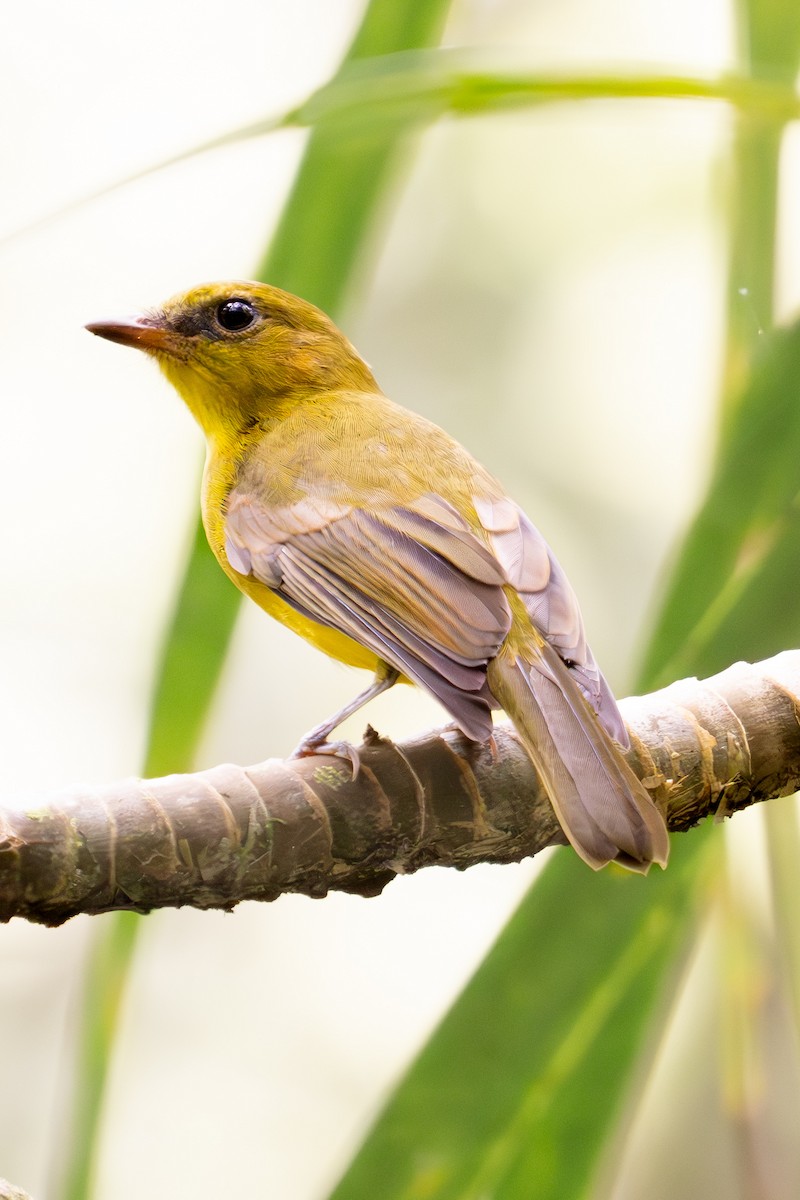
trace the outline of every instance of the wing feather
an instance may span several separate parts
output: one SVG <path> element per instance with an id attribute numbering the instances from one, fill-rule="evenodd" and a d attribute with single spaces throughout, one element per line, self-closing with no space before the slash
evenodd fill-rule
<path id="1" fill-rule="evenodd" d="M 228 499 L 225 542 L 228 559 L 235 570 L 255 577 L 312 620 L 344 632 L 433 692 L 470 735 L 474 737 L 474 713 L 461 714 L 457 697 L 462 691 L 484 699 L 480 727 L 488 737 L 491 698 L 486 685 L 486 664 L 496 655 L 512 623 L 503 587 L 511 585 L 519 594 L 534 626 L 555 649 L 611 736 L 625 747 L 629 742 L 616 702 L 587 645 L 579 605 L 569 582 L 542 535 L 512 500 L 473 496 L 473 504 L 486 536 L 482 538 L 450 503 L 435 495 L 423 495 L 409 504 L 368 509 L 315 496 L 284 507 L 267 507 L 248 491 L 233 491 Z"/>
<path id="2" fill-rule="evenodd" d="M 588 646 L 578 601 L 566 575 L 541 534 L 518 506 L 508 499 L 489 501 L 474 497 L 476 511 L 487 533 L 498 560 L 505 570 L 509 583 L 517 589 L 533 625 L 555 649 L 562 660 L 570 665 L 570 672 L 597 714 L 606 731 L 626 749 L 629 744 L 629 738 L 615 699 Z"/>
<path id="3" fill-rule="evenodd" d="M 385 507 L 372 511 L 357 507 L 332 506 L 326 521 L 325 505 L 296 505 L 268 510 L 250 495 L 233 491 L 227 503 L 226 550 L 229 562 L 278 592 L 288 603 L 313 620 L 345 633 L 436 695 L 470 737 L 484 741 L 491 732 L 491 708 L 495 706 L 486 682 L 487 662 L 497 654 L 512 622 L 503 587 L 506 575 L 490 549 L 449 504 L 427 496 L 419 510 L 411 506 Z"/>

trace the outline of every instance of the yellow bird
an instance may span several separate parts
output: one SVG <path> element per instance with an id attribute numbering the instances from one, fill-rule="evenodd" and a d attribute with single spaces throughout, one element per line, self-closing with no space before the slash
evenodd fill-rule
<path id="1" fill-rule="evenodd" d="M 307 754 L 324 745 L 339 722 L 400 679 L 414 682 L 434 695 L 469 739 L 482 743 L 491 737 L 493 708 L 506 710 L 540 775 L 565 834 L 579 855 L 595 870 L 612 860 L 639 872 L 668 859 L 668 838 L 662 815 L 622 755 L 629 739 L 615 700 L 587 645 L 576 596 L 543 537 L 492 476 L 442 429 L 384 397 L 368 365 L 328 317 L 308 302 L 255 281 L 202 285 L 139 317 L 90 323 L 90 332 L 152 354 L 204 430 L 208 446 L 201 509 L 210 546 L 228 577 L 262 608 L 338 660 L 375 671 L 374 682 L 349 705 L 308 734 L 297 751 Z"/>

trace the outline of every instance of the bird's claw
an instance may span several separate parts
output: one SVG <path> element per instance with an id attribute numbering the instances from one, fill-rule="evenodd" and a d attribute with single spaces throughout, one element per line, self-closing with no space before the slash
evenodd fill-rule
<path id="1" fill-rule="evenodd" d="M 353 780 L 357 779 L 360 771 L 361 762 L 358 750 L 350 743 L 342 740 L 333 742 L 320 741 L 308 736 L 302 740 L 292 752 L 290 758 L 294 759 L 320 755 L 327 755 L 347 759 L 351 764 Z"/>

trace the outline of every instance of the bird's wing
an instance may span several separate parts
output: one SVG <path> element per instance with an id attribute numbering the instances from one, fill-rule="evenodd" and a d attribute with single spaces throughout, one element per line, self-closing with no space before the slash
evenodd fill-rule
<path id="1" fill-rule="evenodd" d="M 505 571 L 508 583 L 519 593 L 532 623 L 570 669 L 569 675 L 580 687 L 608 733 L 626 749 L 629 743 L 629 738 L 615 699 L 588 646 L 577 598 L 564 572 L 544 538 L 519 507 L 511 500 L 474 497 L 475 507 L 498 561 Z"/>
<path id="2" fill-rule="evenodd" d="M 641 783 L 608 738 L 609 732 L 624 744 L 626 734 L 615 703 L 587 647 L 576 598 L 543 538 L 511 501 L 480 501 L 475 505 L 482 527 L 473 528 L 449 503 L 429 494 L 402 506 L 357 507 L 318 497 L 280 508 L 268 507 L 245 489 L 231 492 L 227 508 L 225 548 L 233 568 L 273 589 L 301 614 L 347 634 L 436 696 L 470 738 L 483 742 L 491 734 L 491 708 L 500 703 L 512 719 L 542 778 L 567 837 L 581 856 L 595 868 L 614 858 L 635 870 L 646 870 L 651 861 L 666 862 L 668 847 L 664 822 Z M 516 590 L 539 634 L 506 653 L 498 653 L 513 623 L 505 588 Z"/>
<path id="3" fill-rule="evenodd" d="M 268 507 L 246 490 L 233 490 L 227 502 L 225 550 L 232 567 L 273 589 L 294 608 L 315 621 L 340 630 L 434 694 L 469 737 L 482 742 L 490 735 L 492 698 L 486 683 L 486 665 L 497 653 L 511 625 L 511 613 L 503 590 L 507 574 L 490 547 L 449 503 L 433 495 L 423 496 L 404 506 L 353 507 L 332 501 L 308 498 L 287 507 Z"/>

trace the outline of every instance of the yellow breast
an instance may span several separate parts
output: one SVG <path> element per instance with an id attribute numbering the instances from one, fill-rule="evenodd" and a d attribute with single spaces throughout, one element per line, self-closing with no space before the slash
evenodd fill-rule
<path id="1" fill-rule="evenodd" d="M 240 574 L 229 564 L 225 551 L 225 508 L 228 495 L 236 480 L 242 453 L 241 445 L 237 456 L 227 453 L 224 448 L 209 448 L 204 474 L 202 498 L 202 518 L 209 544 L 221 567 L 236 586 L 253 600 L 265 611 L 328 655 L 349 665 L 374 671 L 379 664 L 375 654 L 341 632 L 312 620 L 291 607 L 273 590 L 254 578 Z"/>

